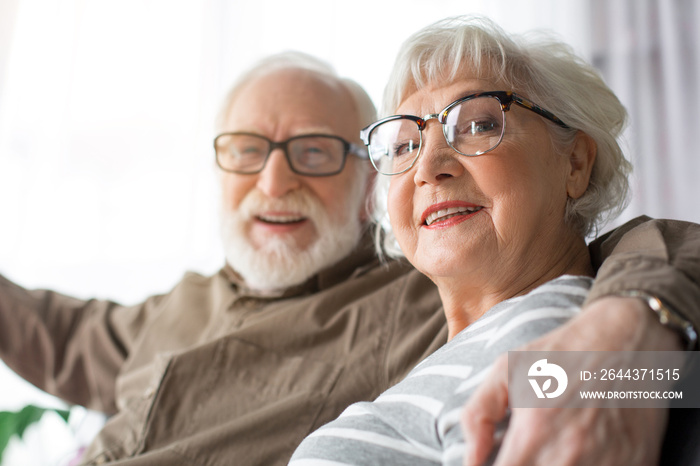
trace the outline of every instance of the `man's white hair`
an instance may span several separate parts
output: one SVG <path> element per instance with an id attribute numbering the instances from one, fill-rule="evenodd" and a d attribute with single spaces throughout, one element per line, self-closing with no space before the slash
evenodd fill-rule
<path id="1" fill-rule="evenodd" d="M 362 128 L 377 119 L 376 109 L 370 97 L 362 87 L 351 79 L 340 77 L 331 65 L 324 61 L 305 53 L 294 51 L 286 51 L 266 57 L 238 77 L 229 91 L 220 109 L 216 122 L 216 126 L 219 131 L 223 131 L 225 121 L 231 107 L 242 88 L 251 81 L 272 73 L 288 69 L 300 69 L 312 71 L 336 81 L 348 92 L 357 111 L 359 117 L 358 128 Z M 359 141 L 359 130 L 357 137 Z"/>

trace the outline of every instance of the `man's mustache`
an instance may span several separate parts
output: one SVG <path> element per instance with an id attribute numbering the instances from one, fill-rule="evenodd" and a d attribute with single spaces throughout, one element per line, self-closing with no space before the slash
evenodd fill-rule
<path id="1" fill-rule="evenodd" d="M 279 212 L 292 213 L 299 216 L 315 219 L 322 213 L 323 206 L 317 196 L 310 192 L 306 189 L 302 188 L 291 191 L 282 197 L 276 198 L 271 198 L 255 187 L 246 197 L 245 197 L 239 206 L 238 212 L 249 218 L 257 217 L 268 212 Z"/>

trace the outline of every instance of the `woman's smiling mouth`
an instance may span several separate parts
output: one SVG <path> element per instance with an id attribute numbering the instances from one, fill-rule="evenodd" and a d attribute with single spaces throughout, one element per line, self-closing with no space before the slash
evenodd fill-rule
<path id="1" fill-rule="evenodd" d="M 431 206 L 423 213 L 422 220 L 422 226 L 429 228 L 439 228 L 453 225 L 469 218 L 483 209 L 483 206 L 478 206 L 473 204 L 461 202 L 446 202 Z"/>

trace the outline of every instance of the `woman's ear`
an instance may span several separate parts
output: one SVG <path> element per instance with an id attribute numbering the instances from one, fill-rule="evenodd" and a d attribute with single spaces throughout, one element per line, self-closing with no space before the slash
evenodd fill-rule
<path id="1" fill-rule="evenodd" d="M 589 183 L 590 177 L 597 153 L 597 144 L 589 135 L 581 131 L 578 131 L 571 149 L 570 156 L 570 171 L 567 180 L 567 193 L 570 198 L 576 199 L 582 196 L 585 192 Z"/>

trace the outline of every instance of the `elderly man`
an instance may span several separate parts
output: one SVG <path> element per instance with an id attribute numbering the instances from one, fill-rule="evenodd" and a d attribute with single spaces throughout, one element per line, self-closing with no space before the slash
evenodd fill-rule
<path id="1" fill-rule="evenodd" d="M 349 403 L 372 398 L 403 377 L 416 363 L 446 341 L 446 326 L 436 290 L 428 280 L 402 262 L 379 263 L 370 240 L 365 204 L 371 172 L 359 141 L 359 129 L 374 119 L 374 109 L 367 95 L 355 83 L 338 77 L 322 63 L 302 55 L 286 54 L 265 60 L 241 78 L 223 105 L 220 133 L 215 142 L 222 192 L 222 231 L 228 265 L 210 278 L 188 273 L 171 292 L 130 308 L 98 300 L 82 301 L 47 291 L 29 291 L 0 279 L 0 354 L 10 367 L 35 384 L 62 398 L 112 415 L 83 458 L 89 465 L 119 460 L 119 464 L 284 464 L 303 437 L 339 414 Z M 671 299 L 679 288 L 692 300 L 700 291 L 683 283 L 685 262 L 674 268 L 676 257 L 659 260 L 662 251 L 679 252 L 677 245 L 698 237 L 697 230 L 663 229 L 655 222 L 637 222 L 623 238 L 615 237 L 602 244 L 604 253 L 620 250 L 605 264 L 598 297 L 634 287 Z M 628 312 L 635 329 L 680 346 L 678 335 L 654 322 L 654 314 L 633 299 L 605 298 L 640 310 Z M 640 247 L 654 249 L 651 259 L 629 252 Z M 630 319 L 609 328 L 624 337 Z M 577 345 L 585 347 L 588 322 L 583 322 Z M 608 325 L 598 312 L 596 327 Z M 639 343 L 629 336 L 623 343 Z"/>

